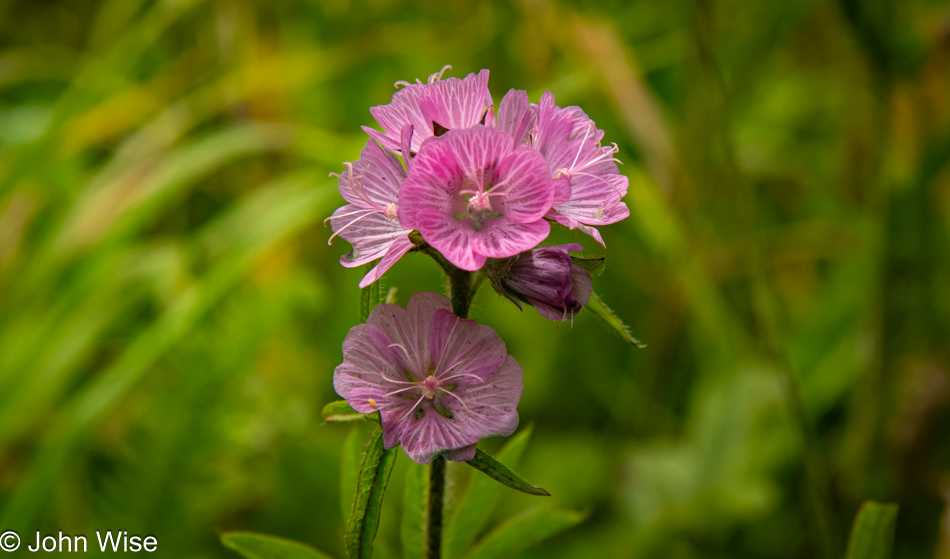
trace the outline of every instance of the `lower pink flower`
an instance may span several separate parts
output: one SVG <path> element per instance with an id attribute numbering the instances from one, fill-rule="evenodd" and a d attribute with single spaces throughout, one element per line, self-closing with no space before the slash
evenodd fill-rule
<path id="1" fill-rule="evenodd" d="M 335 369 L 334 388 L 353 408 L 362 413 L 380 412 L 385 449 L 400 445 L 415 462 L 426 464 L 441 454 L 454 461 L 469 461 L 475 454 L 475 443 L 483 437 L 513 434 L 519 420 L 516 408 L 523 391 L 522 367 L 507 352 L 505 344 L 491 328 L 452 314 L 449 299 L 438 294 L 428 292 L 413 294 L 406 309 L 394 304 L 378 305 L 366 322 L 351 329 L 343 344 L 344 361 Z"/>

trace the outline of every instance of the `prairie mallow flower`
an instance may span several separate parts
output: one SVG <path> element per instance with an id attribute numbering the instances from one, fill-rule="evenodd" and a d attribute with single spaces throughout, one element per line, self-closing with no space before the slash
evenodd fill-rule
<path id="1" fill-rule="evenodd" d="M 401 163 L 391 152 L 378 146 L 373 140 L 369 140 L 361 153 L 360 159 L 354 163 L 347 163 L 345 171 L 339 175 L 339 191 L 348 204 L 337 209 L 328 219 L 334 232 L 329 242 L 339 235 L 353 246 L 352 252 L 340 258 L 340 263 L 346 267 L 355 267 L 380 259 L 379 263 L 360 281 L 359 288 L 364 288 L 377 280 L 394 264 L 414 246 L 409 237 L 411 230 L 402 226 L 397 216 L 397 200 L 399 187 L 406 178 L 406 172 Z"/>
<path id="2" fill-rule="evenodd" d="M 586 269 L 573 263 L 569 252 L 582 250 L 582 246 L 578 244 L 539 247 L 505 260 L 493 261 L 485 268 L 494 289 L 520 307 L 520 301 L 534 306 L 541 315 L 550 320 L 555 321 L 572 319 L 589 300 L 592 292 L 592 278 Z"/>
<path id="3" fill-rule="evenodd" d="M 555 185 L 540 154 L 527 146 L 515 146 L 509 133 L 477 124 L 472 128 L 447 131 L 443 136 L 427 140 L 413 159 L 410 171 L 399 192 L 398 215 L 402 226 L 418 230 L 423 239 L 454 265 L 464 270 L 473 271 L 480 269 L 488 258 L 507 258 L 534 247 L 548 236 L 551 225 L 543 219 L 551 208 L 555 193 Z"/>
<path id="4" fill-rule="evenodd" d="M 475 443 L 483 437 L 512 434 L 518 423 L 517 405 L 523 392 L 522 368 L 507 352 L 505 344 L 491 328 L 452 314 L 449 300 L 442 295 L 428 292 L 413 294 L 406 309 L 393 303 L 375 306 L 366 323 L 352 327 L 343 344 L 344 361 L 335 369 L 334 388 L 353 408 L 362 413 L 380 412 L 385 449 L 400 445 L 415 462 L 426 464 L 441 454 L 454 461 L 469 461 L 475 454 Z"/>

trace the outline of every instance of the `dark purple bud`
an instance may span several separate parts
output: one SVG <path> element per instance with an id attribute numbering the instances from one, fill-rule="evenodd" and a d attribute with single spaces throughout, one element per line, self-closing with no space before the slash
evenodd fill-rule
<path id="1" fill-rule="evenodd" d="M 527 303 L 535 307 L 541 315 L 550 320 L 556 321 L 572 319 L 589 300 L 592 290 L 592 280 L 587 270 L 580 266 L 574 264 L 568 252 L 581 250 L 579 243 L 535 248 L 508 259 L 495 261 L 489 272 L 493 287 L 500 293 L 520 306 L 519 301 Z"/>

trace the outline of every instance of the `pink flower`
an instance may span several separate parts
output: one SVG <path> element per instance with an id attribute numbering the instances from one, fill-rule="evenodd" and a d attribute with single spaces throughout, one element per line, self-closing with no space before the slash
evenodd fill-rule
<path id="1" fill-rule="evenodd" d="M 589 300 L 592 290 L 592 278 L 587 270 L 573 263 L 569 252 L 583 250 L 580 244 L 563 245 L 539 247 L 504 261 L 492 262 L 488 274 L 495 289 L 520 307 L 519 300 L 533 305 L 543 317 L 553 321 L 572 319 Z"/>
<path id="2" fill-rule="evenodd" d="M 621 200 L 628 190 L 628 178 L 620 174 L 614 154 L 619 149 L 614 145 L 604 147 L 600 144 L 604 134 L 580 108 L 575 106 L 561 108 L 554 105 L 554 96 L 546 91 L 539 104 L 531 106 L 535 113 L 535 129 L 528 140 L 529 144 L 540 152 L 547 163 L 554 178 L 567 178 L 569 185 L 569 194 L 566 199 L 556 200 L 552 210 L 547 217 L 572 229 L 578 229 L 590 235 L 603 246 L 604 242 L 598 230 L 591 226 L 612 224 L 629 216 L 629 210 Z"/>
<path id="3" fill-rule="evenodd" d="M 353 267 L 382 259 L 359 283 L 361 289 L 376 281 L 397 261 L 414 246 L 408 237 L 411 230 L 400 225 L 397 215 L 397 193 L 407 174 L 397 158 L 390 152 L 379 147 L 373 140 L 368 140 L 357 163 L 346 163 L 347 169 L 339 178 L 339 191 L 348 204 L 336 210 L 328 219 L 334 232 L 329 242 L 338 235 L 351 243 L 354 249 L 351 253 L 342 257 L 340 261 L 343 266 Z"/>
<path id="4" fill-rule="evenodd" d="M 444 136 L 427 140 L 413 159 L 410 171 L 399 192 L 398 215 L 403 226 L 419 230 L 421 236 L 455 266 L 470 271 L 479 270 L 488 258 L 506 258 L 532 248 L 547 237 L 551 226 L 543 218 L 551 208 L 554 197 L 555 186 L 544 160 L 537 151 L 527 146 L 516 146 L 507 132 L 479 125 L 467 129 L 449 130 Z"/>
<path id="5" fill-rule="evenodd" d="M 378 305 L 366 322 L 351 329 L 343 344 L 344 362 L 335 369 L 334 383 L 335 391 L 360 413 L 380 412 L 385 449 L 400 445 L 415 462 L 426 464 L 440 454 L 456 461 L 470 460 L 474 455 L 476 442 L 483 437 L 512 434 L 518 423 L 517 405 L 523 392 L 522 368 L 507 352 L 505 344 L 491 328 L 453 315 L 447 297 L 429 292 L 413 294 L 406 309 L 394 304 Z"/>
<path id="6" fill-rule="evenodd" d="M 371 108 L 370 112 L 383 129 L 382 133 L 369 127 L 362 128 L 383 146 L 394 151 L 403 151 L 403 131 L 406 125 L 413 125 L 409 150 L 412 154 L 418 152 L 423 142 L 431 137 L 440 135 L 445 130 L 463 129 L 479 124 L 492 125 L 494 118 L 492 109 L 493 103 L 488 87 L 489 71 L 483 69 L 477 74 L 472 73 L 462 79 L 456 78 L 441 79 L 442 74 L 452 66 L 446 66 L 438 73 L 429 76 L 428 83 L 416 83 L 396 82 L 404 87 L 395 93 L 390 103 Z M 405 158 L 410 154 L 402 153 Z"/>

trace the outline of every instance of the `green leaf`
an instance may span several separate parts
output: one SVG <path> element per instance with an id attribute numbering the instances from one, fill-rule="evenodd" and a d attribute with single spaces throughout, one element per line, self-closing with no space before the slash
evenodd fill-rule
<path id="1" fill-rule="evenodd" d="M 351 515 L 347 527 L 345 541 L 348 556 L 352 559 L 370 559 L 373 553 L 373 542 L 378 528 L 383 497 L 396 457 L 396 448 L 387 450 L 383 448 L 382 429 L 377 429 L 373 434 L 362 462 L 356 495 Z"/>
<path id="2" fill-rule="evenodd" d="M 895 526 L 899 506 L 892 504 L 882 504 L 867 500 L 862 506 L 853 525 L 848 546 L 847 559 L 890 559 Z"/>
<path id="3" fill-rule="evenodd" d="M 494 559 L 498 557 L 510 556 L 519 551 L 571 527 L 580 523 L 586 516 L 577 512 L 546 509 L 531 509 L 505 522 L 487 535 L 466 555 L 464 559 Z"/>
<path id="4" fill-rule="evenodd" d="M 603 301 L 597 294 L 592 292 L 589 302 L 587 303 L 586 308 L 609 327 L 611 331 L 617 334 L 626 341 L 639 348 L 647 347 L 632 336 L 628 328 L 622 321 L 610 308 L 605 305 Z"/>
<path id="5" fill-rule="evenodd" d="M 443 555 L 448 559 L 460 557 L 468 550 L 485 524 L 496 501 L 501 486 L 489 476 L 474 475 L 465 494 L 452 509 L 448 512 L 443 534 Z M 513 465 L 517 465 L 533 430 L 529 427 L 508 441 L 497 455 L 497 460 Z"/>
<path id="6" fill-rule="evenodd" d="M 426 533 L 427 517 L 427 508 L 429 497 L 429 468 L 418 464 L 410 463 L 407 473 L 401 529 L 401 534 L 404 559 L 425 559 L 427 547 Z"/>
<path id="7" fill-rule="evenodd" d="M 248 532 L 233 532 L 222 534 L 220 538 L 223 545 L 237 552 L 248 559 L 332 559 L 329 555 L 297 542 L 267 535 Z"/>
<path id="8" fill-rule="evenodd" d="M 593 258 L 588 258 L 576 256 L 571 256 L 572 262 L 574 264 L 582 267 L 588 271 L 592 275 L 599 275 L 605 270 L 605 257 Z"/>
<path id="9" fill-rule="evenodd" d="M 363 420 L 370 421 L 379 422 L 379 417 L 377 413 L 363 414 L 355 410 L 344 400 L 339 400 L 326 404 L 322 410 L 322 416 L 325 422 L 346 422 Z"/>
<path id="10" fill-rule="evenodd" d="M 360 322 L 365 323 L 374 307 L 380 302 L 380 291 L 379 280 L 362 289 L 360 300 Z M 366 267 L 367 272 L 373 268 L 371 264 Z"/>
<path id="11" fill-rule="evenodd" d="M 497 481 L 509 487 L 530 495 L 541 496 L 550 496 L 549 492 L 542 488 L 534 486 L 525 481 L 512 471 L 489 455 L 478 449 L 474 458 L 466 463 L 481 471 Z"/>
<path id="12" fill-rule="evenodd" d="M 344 442 L 341 455 L 340 500 L 343 523 L 347 523 L 353 509 L 353 501 L 357 491 L 360 467 L 365 446 L 361 437 L 361 430 L 358 424 L 353 424 Z"/>

